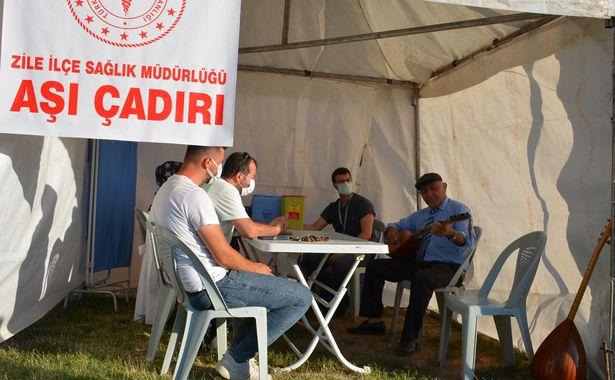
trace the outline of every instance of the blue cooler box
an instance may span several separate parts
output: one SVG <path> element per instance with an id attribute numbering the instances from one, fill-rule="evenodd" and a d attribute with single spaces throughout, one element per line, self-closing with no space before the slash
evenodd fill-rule
<path id="1" fill-rule="evenodd" d="M 275 218 L 281 216 L 281 196 L 267 195 L 257 194 L 253 196 L 251 210 L 251 218 L 255 221 L 263 223 L 269 223 Z"/>

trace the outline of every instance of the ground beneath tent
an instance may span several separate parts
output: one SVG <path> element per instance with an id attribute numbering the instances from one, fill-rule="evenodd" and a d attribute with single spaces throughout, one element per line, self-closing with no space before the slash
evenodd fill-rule
<path id="1" fill-rule="evenodd" d="M 165 379 L 171 376 L 159 376 L 156 371 L 160 368 L 168 335 L 164 336 L 154 364 L 144 361 L 150 327 L 132 322 L 133 304 L 120 303 L 120 309 L 117 313 L 113 311 L 111 300 L 100 295 L 89 295 L 82 300 L 72 299 L 66 311 L 60 305 L 33 325 L 0 345 L 0 379 L 49 379 L 53 378 L 92 379 Z M 452 338 L 446 367 L 441 369 L 437 362 L 440 327 L 438 316 L 434 313 L 427 315 L 423 348 L 408 358 L 399 358 L 393 353 L 398 341 L 398 336 L 370 337 L 352 336 L 345 332 L 351 321 L 349 317 L 338 317 L 332 322 L 334 333 L 343 352 L 348 359 L 359 366 L 369 365 L 372 369 L 372 374 L 362 378 L 379 379 L 458 379 L 460 364 L 460 329 L 458 325 L 453 327 Z M 529 364 L 523 353 L 518 352 L 515 366 L 505 367 L 501 357 L 497 341 L 479 335 L 476 374 L 478 378 L 519 379 L 529 378 Z M 334 358 L 325 348 L 319 347 L 307 363 L 292 373 L 273 374 L 275 379 L 311 379 L 315 378 L 338 379 L 358 378 Z M 203 350 L 199 355 L 189 378 L 198 379 L 217 378 L 214 369 L 215 353 Z M 290 364 L 296 356 L 283 341 L 278 341 L 269 349 L 269 362 L 271 366 L 278 367 Z M 309 340 L 300 328 L 294 327 L 290 333 L 291 339 L 301 348 L 306 347 Z"/>

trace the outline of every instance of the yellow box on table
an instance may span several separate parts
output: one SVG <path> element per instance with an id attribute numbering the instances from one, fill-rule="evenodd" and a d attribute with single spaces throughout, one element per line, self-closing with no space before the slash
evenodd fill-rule
<path id="1" fill-rule="evenodd" d="M 289 224 L 289 230 L 303 230 L 304 218 L 305 196 L 301 195 L 282 195 L 282 215 L 286 217 Z"/>

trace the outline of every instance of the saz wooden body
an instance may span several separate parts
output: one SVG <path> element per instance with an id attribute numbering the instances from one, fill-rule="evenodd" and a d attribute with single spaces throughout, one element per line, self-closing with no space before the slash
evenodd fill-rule
<path id="1" fill-rule="evenodd" d="M 544 380 L 582 380 L 586 378 L 586 358 L 585 351 L 581 337 L 573 321 L 600 253 L 611 234 L 612 224 L 610 220 L 602 234 L 598 244 L 595 249 L 570 311 L 566 319 L 553 330 L 541 344 L 532 360 L 531 367 L 531 374 L 535 379 Z"/>
<path id="2" fill-rule="evenodd" d="M 400 232 L 400 237 L 398 243 L 388 245 L 389 249 L 389 256 L 394 259 L 410 261 L 415 260 L 417 251 L 420 247 L 421 239 L 418 238 L 426 233 L 431 231 L 431 226 L 429 226 L 415 233 L 411 234 L 410 232 L 404 231 Z M 452 215 L 448 220 L 440 221 L 446 224 L 453 223 L 459 221 L 467 220 L 471 219 L 471 215 L 468 213 Z"/>

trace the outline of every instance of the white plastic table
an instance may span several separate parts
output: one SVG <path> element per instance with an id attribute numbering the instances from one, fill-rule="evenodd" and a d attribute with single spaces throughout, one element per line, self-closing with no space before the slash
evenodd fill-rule
<path id="1" fill-rule="evenodd" d="M 313 294 L 312 309 L 317 319 L 319 325 L 317 329 L 313 328 L 304 314 L 302 320 L 307 330 L 314 336 L 305 352 L 301 352 L 284 334 L 284 338 L 299 358 L 296 362 L 278 370 L 289 371 L 296 369 L 306 362 L 319 342 L 338 358 L 344 365 L 356 373 L 368 374 L 372 371 L 368 366 L 360 367 L 356 366 L 347 360 L 341 352 L 329 327 L 330 322 L 338 306 L 347 290 L 347 285 L 363 257 L 368 254 L 384 254 L 388 253 L 387 245 L 377 243 L 360 239 L 334 232 L 293 231 L 293 235 L 301 237 L 306 235 L 323 236 L 330 237 L 328 242 L 300 242 L 289 240 L 272 240 L 250 239 L 243 238 L 241 244 L 247 255 L 253 259 L 257 257 L 255 250 L 273 254 L 276 261 L 285 259 L 290 261 L 294 275 L 299 282 L 311 289 L 314 284 L 334 295 L 331 301 L 326 301 L 316 294 Z M 354 255 L 356 259 L 339 288 L 333 289 L 315 280 L 330 254 L 345 254 Z M 297 262 L 300 254 L 309 254 L 318 253 L 325 254 L 316 269 L 306 280 L 301 271 Z M 329 308 L 327 314 L 323 316 L 318 304 L 319 303 Z"/>

